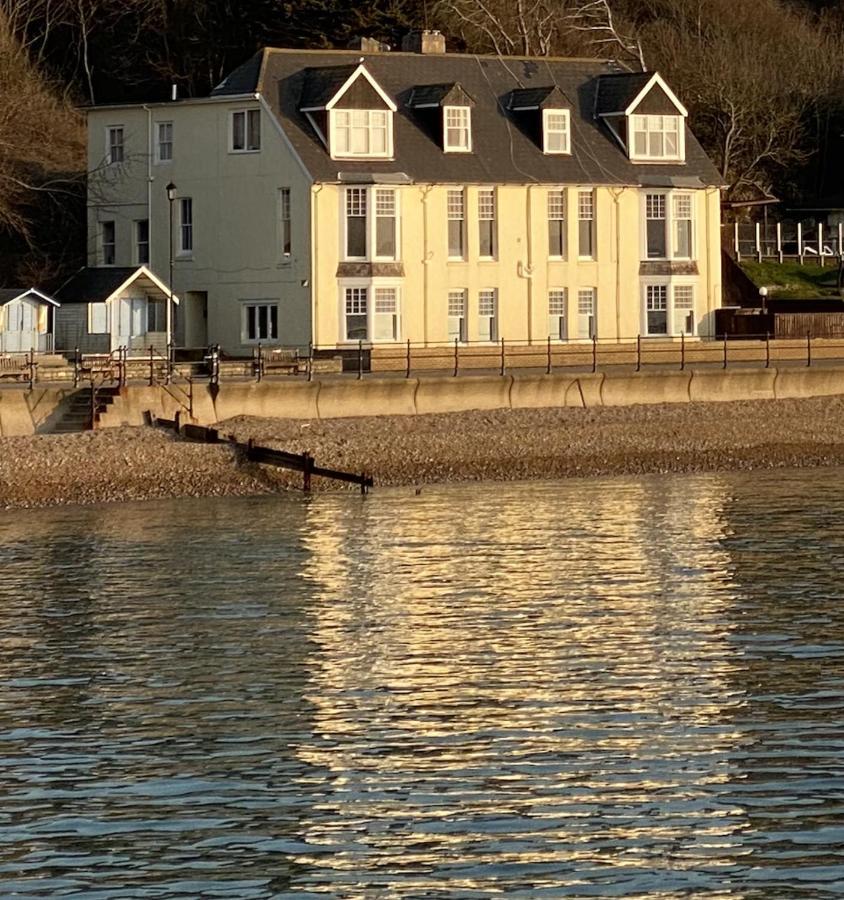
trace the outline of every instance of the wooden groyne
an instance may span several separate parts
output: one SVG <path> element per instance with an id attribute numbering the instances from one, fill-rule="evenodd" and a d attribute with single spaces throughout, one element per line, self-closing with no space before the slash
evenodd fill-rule
<path id="1" fill-rule="evenodd" d="M 301 472 L 303 476 L 303 491 L 310 492 L 312 477 L 316 476 L 342 482 L 358 485 L 362 495 L 375 485 L 373 478 L 365 473 L 351 473 L 316 465 L 314 458 L 310 453 L 298 454 L 257 445 L 250 439 L 245 443 L 239 442 L 231 436 L 222 436 L 217 429 L 188 423 L 181 424 L 178 413 L 175 419 L 158 418 L 150 414 L 149 419 L 153 425 L 175 431 L 185 440 L 209 444 L 225 443 L 243 454 L 248 461 Z"/>

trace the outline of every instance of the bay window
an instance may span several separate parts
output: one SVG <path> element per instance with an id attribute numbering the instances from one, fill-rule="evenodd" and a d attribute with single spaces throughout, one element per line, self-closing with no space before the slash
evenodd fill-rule
<path id="1" fill-rule="evenodd" d="M 341 332 L 345 341 L 383 342 L 388 343 L 400 340 L 400 289 L 398 285 L 367 281 L 359 283 L 346 284 L 341 287 L 341 310 L 343 321 Z"/>
<path id="2" fill-rule="evenodd" d="M 372 331 L 372 337 L 373 341 L 393 342 L 398 340 L 399 335 L 398 320 L 398 287 L 374 287 L 374 317 Z"/>
<path id="3" fill-rule="evenodd" d="M 694 259 L 693 220 L 693 199 L 690 193 L 662 192 L 648 192 L 644 198 L 644 259 Z"/>
<path id="4" fill-rule="evenodd" d="M 694 284 L 674 284 L 666 282 L 650 283 L 644 286 L 644 333 L 650 336 L 686 334 L 695 335 Z"/>
<path id="5" fill-rule="evenodd" d="M 396 260 L 398 256 L 398 195 L 394 188 L 372 188 L 356 187 L 345 189 L 345 260 Z"/>

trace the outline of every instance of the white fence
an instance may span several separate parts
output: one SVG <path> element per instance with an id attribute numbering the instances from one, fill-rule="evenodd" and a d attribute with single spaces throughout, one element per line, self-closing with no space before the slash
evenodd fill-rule
<path id="1" fill-rule="evenodd" d="M 820 223 L 786 222 L 758 223 L 736 223 L 724 226 L 726 231 L 725 238 L 729 240 L 736 259 L 773 260 L 781 262 L 787 259 L 797 260 L 801 263 L 815 263 L 823 266 L 827 261 L 835 265 L 844 254 L 844 224 L 840 223 L 835 226 L 826 226 Z"/>

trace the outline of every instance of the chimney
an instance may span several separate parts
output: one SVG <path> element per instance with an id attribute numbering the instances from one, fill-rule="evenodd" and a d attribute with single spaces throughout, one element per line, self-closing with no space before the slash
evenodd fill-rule
<path id="1" fill-rule="evenodd" d="M 359 51 L 365 53 L 371 53 L 386 52 L 390 49 L 389 45 L 371 37 L 361 36 L 355 36 L 347 43 L 347 49 Z"/>
<path id="2" fill-rule="evenodd" d="M 446 51 L 446 44 L 445 37 L 437 30 L 412 31 L 403 37 L 401 47 L 402 51 L 425 54 L 444 54 Z"/>

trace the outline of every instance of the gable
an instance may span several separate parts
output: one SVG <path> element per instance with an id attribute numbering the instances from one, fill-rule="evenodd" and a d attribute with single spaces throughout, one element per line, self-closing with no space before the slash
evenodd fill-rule
<path id="1" fill-rule="evenodd" d="M 677 115 L 681 112 L 660 84 L 654 83 L 647 92 L 631 110 L 631 114 L 646 115 Z"/>
<path id="2" fill-rule="evenodd" d="M 388 105 L 361 73 L 352 82 L 343 93 L 334 99 L 332 108 L 339 109 L 389 109 Z"/>

